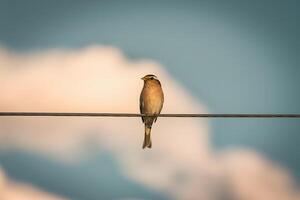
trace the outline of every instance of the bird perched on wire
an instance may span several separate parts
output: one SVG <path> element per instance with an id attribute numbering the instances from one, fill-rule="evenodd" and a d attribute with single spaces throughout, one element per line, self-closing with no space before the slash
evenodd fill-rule
<path id="1" fill-rule="evenodd" d="M 152 115 L 159 115 L 162 109 L 164 100 L 164 96 L 160 82 L 155 75 L 150 74 L 143 77 L 142 80 L 144 80 L 144 84 L 140 97 L 140 112 L 141 114 Z M 150 148 L 152 147 L 151 136 L 150 138 L 152 123 L 157 121 L 157 117 L 148 117 L 144 116 L 143 115 L 142 120 L 145 125 L 145 133 L 143 145 L 143 148 L 147 147 Z"/>

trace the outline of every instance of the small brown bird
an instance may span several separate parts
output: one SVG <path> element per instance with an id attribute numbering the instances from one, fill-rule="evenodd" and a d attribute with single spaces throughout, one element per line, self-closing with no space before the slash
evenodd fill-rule
<path id="1" fill-rule="evenodd" d="M 163 106 L 164 98 L 164 96 L 160 82 L 155 75 L 150 74 L 143 77 L 142 80 L 144 80 L 144 86 L 141 93 L 140 98 L 140 112 L 141 114 L 152 115 L 159 115 Z M 151 136 L 150 138 L 151 129 L 153 122 L 156 122 L 157 118 L 158 117 L 142 117 L 142 120 L 145 125 L 145 133 L 143 145 L 143 148 L 147 147 L 150 148 L 152 147 Z"/>

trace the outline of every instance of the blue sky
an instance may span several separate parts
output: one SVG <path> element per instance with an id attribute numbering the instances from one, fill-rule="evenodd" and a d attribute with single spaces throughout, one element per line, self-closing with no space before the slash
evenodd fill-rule
<path id="1" fill-rule="evenodd" d="M 300 30 L 300 3 L 294 0 L 282 1 L 214 1 L 89 1 L 38 1 L 32 0 L 26 1 L 12 1 L 0 0 L 0 42 L 3 46 L 13 50 L 23 52 L 36 51 L 44 49 L 75 49 L 97 44 L 113 46 L 121 49 L 130 59 L 151 59 L 162 64 L 169 73 L 213 113 L 300 113 L 299 77 L 300 73 L 299 63 L 300 44 L 299 40 Z M 252 149 L 287 168 L 299 183 L 300 177 L 299 145 L 300 139 L 300 121 L 296 119 L 218 119 L 210 121 L 211 128 L 210 141 L 216 151 L 240 147 Z M 17 159 L 26 160 L 28 155 L 16 154 L 12 152 L 1 153 L 0 160 L 4 168 L 15 178 L 33 182 L 51 190 L 51 185 L 44 184 L 43 181 L 22 174 L 17 167 L 11 167 L 13 162 L 22 162 Z M 66 189 L 58 189 L 61 193 L 69 195 Z M 146 188 L 142 195 L 148 196 Z M 79 194 L 78 199 L 87 199 Z M 73 193 L 70 197 L 77 197 Z M 34 160 L 38 158 L 29 158 Z"/>

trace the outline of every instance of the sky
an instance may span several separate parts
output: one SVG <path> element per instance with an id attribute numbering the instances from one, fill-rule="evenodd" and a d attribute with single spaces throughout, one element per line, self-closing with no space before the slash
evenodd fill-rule
<path id="1" fill-rule="evenodd" d="M 0 20 L 1 100 L 0 104 L 1 110 L 99 111 L 127 111 L 138 112 L 138 97 L 142 84 L 139 78 L 146 73 L 156 73 L 161 80 L 167 97 L 163 112 L 257 113 L 300 113 L 298 86 L 299 82 L 299 39 L 300 31 L 298 10 L 300 5 L 297 1 L 215 1 L 66 1 L 12 1 L 0 0 Z M 8 179 L 25 183 L 62 198 L 77 199 L 131 199 L 168 199 L 197 198 L 200 194 L 209 199 L 262 199 L 271 196 L 271 192 L 259 190 L 268 183 L 251 180 L 256 176 L 270 180 L 281 199 L 296 199 L 299 192 L 300 168 L 299 154 L 300 122 L 296 119 L 227 119 L 176 121 L 160 119 L 156 125 L 157 131 L 152 152 L 142 152 L 139 144 L 142 134 L 142 125 L 140 120 L 99 119 L 99 122 L 88 119 L 8 119 L 0 118 L 1 138 L 0 165 Z M 115 138 L 122 129 L 130 135 Z M 174 137 L 176 142 L 169 144 L 168 137 Z M 120 128 L 114 126 L 117 122 L 124 126 Z M 131 95 L 122 96 L 125 90 Z M 171 124 L 174 135 L 169 131 Z M 209 181 L 205 184 L 202 177 Z M 140 176 L 145 171 L 148 175 Z M 211 195 L 216 193 L 223 197 Z M 222 183 L 228 181 L 232 184 Z"/>

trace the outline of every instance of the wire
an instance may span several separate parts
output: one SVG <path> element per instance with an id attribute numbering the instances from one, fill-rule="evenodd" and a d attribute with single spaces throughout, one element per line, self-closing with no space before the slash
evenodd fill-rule
<path id="1" fill-rule="evenodd" d="M 144 114 L 126 113 L 99 113 L 91 112 L 93 113 L 73 112 L 0 112 L 0 117 L 3 116 L 23 116 L 27 117 L 32 116 L 44 117 L 42 116 L 49 117 L 146 117 L 170 117 L 191 118 L 300 118 L 300 114 L 170 114 L 148 115 Z"/>

